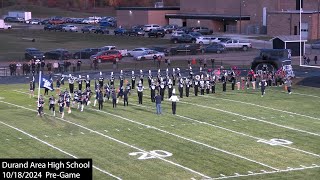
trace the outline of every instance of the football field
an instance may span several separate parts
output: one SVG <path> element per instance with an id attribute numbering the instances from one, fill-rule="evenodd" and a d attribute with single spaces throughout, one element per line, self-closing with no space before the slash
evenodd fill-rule
<path id="1" fill-rule="evenodd" d="M 48 108 L 48 95 L 45 100 L 44 117 L 39 117 L 36 113 L 36 98 L 29 98 L 28 84 L 0 85 L 0 158 L 93 158 L 93 178 L 97 180 L 114 179 L 190 179 L 309 179 L 320 179 L 320 89 L 293 85 L 293 95 L 285 93 L 283 87 L 270 87 L 266 89 L 266 95 L 261 98 L 259 89 L 255 90 L 250 90 L 231 91 L 229 85 L 226 93 L 222 93 L 220 84 L 217 85 L 216 94 L 209 94 L 195 97 L 192 90 L 190 97 L 182 97 L 177 104 L 177 115 L 171 115 L 171 103 L 167 99 L 167 90 L 162 105 L 163 115 L 157 115 L 155 105 L 150 99 L 150 90 L 146 89 L 144 93 L 143 104 L 139 106 L 136 90 L 132 90 L 129 100 L 129 106 L 124 107 L 121 98 L 116 108 L 112 108 L 112 101 L 106 101 L 102 111 L 91 105 L 85 107 L 82 113 L 75 106 L 70 114 L 66 113 L 63 120 L 57 111 L 55 118 Z M 69 87 L 65 85 L 62 89 Z"/>

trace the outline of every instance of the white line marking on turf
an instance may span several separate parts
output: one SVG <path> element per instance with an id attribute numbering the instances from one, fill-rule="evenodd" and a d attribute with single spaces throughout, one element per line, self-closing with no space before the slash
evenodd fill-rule
<path id="1" fill-rule="evenodd" d="M 296 171 L 300 171 L 308 169 L 320 168 L 320 166 L 312 166 L 308 167 L 300 168 L 295 168 L 283 170 L 273 171 L 269 171 L 258 173 L 252 173 L 252 172 L 248 174 L 242 174 L 231 176 L 226 176 L 215 178 L 210 179 L 212 180 L 227 179 L 234 178 L 245 177 L 261 175 L 270 174 L 280 173 L 287 172 Z"/>
<path id="2" fill-rule="evenodd" d="M 68 121 L 61 118 L 52 116 L 53 118 L 59 119 L 59 120 L 76 126 L 94 133 L 109 139 L 119 143 L 120 144 L 127 146 L 140 151 L 143 152 L 147 152 L 147 151 L 124 142 L 99 132 L 86 127 L 73 122 Z M 208 176 L 196 171 L 189 168 L 176 163 L 166 159 L 156 156 L 159 159 L 164 161 L 168 163 L 176 166 L 193 173 L 201 176 L 205 178 L 211 179 L 212 178 Z M 23 106 L 18 105 L 3 101 L 0 101 L 2 103 L 8 104 L 23 109 L 35 112 L 37 112 L 36 110 L 30 109 Z M 49 116 L 51 116 L 52 115 L 46 114 Z"/>
<path id="3" fill-rule="evenodd" d="M 21 132 L 21 133 L 26 135 L 33 139 L 34 139 L 46 145 L 63 153 L 67 155 L 76 159 L 77 159 L 79 158 L 75 156 L 55 146 L 51 145 L 51 144 L 36 137 L 22 130 L 10 125 L 5 123 L 1 121 L 0 122 L 0 123 L 17 131 Z M 114 175 L 93 165 L 93 167 L 103 173 L 115 178 L 119 180 L 121 180 L 121 178 Z"/>
<path id="4" fill-rule="evenodd" d="M 227 131 L 244 136 L 252 138 L 257 140 L 260 141 L 260 140 L 265 141 L 265 139 L 253 136 L 240 132 L 236 131 L 226 128 L 205 122 L 197 120 L 187 117 L 176 114 L 176 116 L 180 117 L 181 118 L 196 122 L 202 124 L 203 124 L 217 128 Z M 278 145 L 280 146 L 294 150 L 307 154 L 318 157 L 320 157 L 320 155 L 310 152 L 306 151 L 296 148 L 288 146 L 281 144 Z M 149 109 L 153 109 L 151 108 L 146 106 L 140 105 L 138 106 L 143 107 Z M 133 104 L 131 105 L 135 105 L 137 104 Z M 163 127 L 162 125 L 161 127 Z"/>
<path id="5" fill-rule="evenodd" d="M 260 105 L 252 103 L 251 103 L 235 100 L 225 98 L 221 98 L 209 96 L 205 95 L 205 97 L 211 98 L 214 99 L 218 99 L 226 101 L 235 102 L 248 105 L 254 106 L 262 108 L 271 110 L 285 113 L 290 114 L 292 118 L 293 117 L 292 115 L 296 115 L 299 116 L 308 118 L 316 120 L 320 120 L 320 118 L 318 118 L 307 115 L 297 113 L 284 110 L 277 109 L 270 107 Z M 270 117 L 273 118 L 275 117 Z"/>
<path id="6" fill-rule="evenodd" d="M 283 125 L 282 125 L 267 121 L 252 117 L 247 116 L 240 114 L 228 111 L 216 108 L 208 106 L 202 105 L 186 102 L 179 101 L 181 102 L 179 103 L 187 104 L 191 105 L 205 108 L 210 109 L 211 109 L 233 115 L 245 118 L 252 120 L 253 120 L 276 126 L 296 131 L 301 132 L 312 135 L 319 136 L 320 136 L 320 134 L 315 133 L 299 129 Z"/>
<path id="7" fill-rule="evenodd" d="M 200 145 L 216 150 L 230 155 L 235 156 L 242 159 L 258 164 L 269 168 L 275 170 L 279 170 L 276 168 L 263 163 L 256 161 L 240 155 L 232 153 L 228 151 L 211 146 L 207 144 L 190 139 L 173 133 L 157 128 L 153 126 L 148 125 L 132 120 L 115 114 L 109 113 L 105 111 L 102 111 L 90 108 L 90 110 L 107 114 L 124 120 L 147 127 L 147 128 L 151 128 L 158 131 L 174 136 L 181 139 L 192 142 L 196 144 Z"/>
<path id="8" fill-rule="evenodd" d="M 215 125 L 205 122 L 197 120 L 187 117 L 179 115 L 175 115 L 181 118 L 196 122 L 217 128 L 237 134 L 248 137 L 255 139 L 259 141 L 259 140 L 263 140 L 264 141 L 265 139 L 257 137 L 240 132 L 236 131 L 230 129 Z M 280 146 L 294 150 L 301 152 L 318 157 L 320 157 L 320 155 L 310 152 L 306 151 L 296 148 L 280 144 L 279 146 Z"/>

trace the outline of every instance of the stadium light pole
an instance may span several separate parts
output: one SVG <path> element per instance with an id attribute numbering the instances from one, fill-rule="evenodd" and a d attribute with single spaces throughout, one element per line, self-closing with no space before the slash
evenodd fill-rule
<path id="1" fill-rule="evenodd" d="M 299 4 L 300 2 L 299 8 L 300 6 L 299 11 L 299 20 L 300 18 L 299 25 L 299 35 L 300 43 L 299 41 L 300 45 L 299 50 L 300 54 L 299 52 L 300 56 L 300 67 L 302 64 L 302 49 L 301 51 L 302 42 L 301 44 L 302 38 L 301 31 L 301 27 L 302 21 L 301 23 L 302 19 L 302 4 L 301 0 L 300 0 Z"/>

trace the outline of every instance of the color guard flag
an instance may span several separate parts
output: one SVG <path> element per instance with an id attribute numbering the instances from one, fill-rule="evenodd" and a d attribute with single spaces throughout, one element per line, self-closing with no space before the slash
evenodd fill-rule
<path id="1" fill-rule="evenodd" d="M 53 85 L 53 79 L 50 77 L 41 76 L 39 77 L 40 81 L 40 88 L 46 88 L 50 90 L 51 91 L 53 91 L 54 90 Z"/>

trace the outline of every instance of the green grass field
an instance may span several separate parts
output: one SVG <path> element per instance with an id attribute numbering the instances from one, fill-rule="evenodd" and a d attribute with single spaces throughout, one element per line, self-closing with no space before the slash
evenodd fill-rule
<path id="1" fill-rule="evenodd" d="M 129 99 L 129 106 L 124 108 L 121 99 L 117 108 L 113 109 L 111 102 L 105 102 L 103 110 L 99 110 L 91 104 L 82 112 L 74 108 L 71 114 L 66 114 L 64 119 L 52 116 L 48 109 L 48 99 L 46 99 L 45 111 L 46 115 L 42 117 L 36 116 L 36 98 L 29 98 L 28 91 L 28 84 L 0 85 L 0 143 L 0 158 L 72 158 L 61 150 L 80 158 L 92 158 L 95 166 L 103 170 L 94 169 L 93 174 L 95 180 L 116 179 L 263 179 L 318 179 L 320 175 L 320 104 L 319 89 L 299 86 L 295 86 L 291 95 L 284 93 L 283 88 L 277 87 L 267 88 L 265 97 L 260 97 L 260 90 L 231 91 L 229 85 L 226 93 L 221 93 L 221 84 L 218 85 L 217 93 L 196 97 L 192 94 L 189 98 L 184 97 L 178 102 L 177 115 L 171 115 L 171 103 L 166 100 L 162 103 L 163 115 L 155 115 L 155 105 L 150 100 L 149 90 L 144 91 L 143 105 L 138 105 L 137 95 L 134 90 Z M 275 139 L 283 139 L 287 144 L 269 144 Z M 57 149 L 50 147 L 39 140 L 49 143 Z M 115 178 L 105 173 L 111 173 Z"/>

